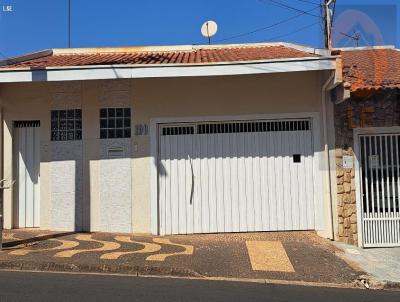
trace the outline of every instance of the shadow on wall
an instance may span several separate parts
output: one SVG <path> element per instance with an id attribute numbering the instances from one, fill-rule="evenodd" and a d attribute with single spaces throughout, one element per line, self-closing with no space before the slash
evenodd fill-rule
<path id="1" fill-rule="evenodd" d="M 350 151 L 354 149 L 354 144 L 353 129 L 357 128 L 378 127 L 387 127 L 400 126 L 400 89 L 388 89 L 384 91 L 365 96 L 352 96 L 352 98 L 347 101 L 335 106 L 336 149 L 337 148 Z"/>
<path id="2" fill-rule="evenodd" d="M 313 156 L 314 152 L 314 146 L 311 128 L 311 121 L 305 119 L 303 120 L 244 122 L 225 122 L 219 123 L 201 124 L 194 126 L 180 126 L 162 127 L 161 135 L 158 143 L 160 152 L 161 159 L 178 159 L 233 158 L 292 157 L 298 155 L 305 157 Z M 165 169 L 161 169 L 161 174 L 163 174 Z"/>
<path id="3" fill-rule="evenodd" d="M 364 95 L 354 95 L 348 100 L 335 106 L 336 160 L 339 163 L 343 161 L 343 156 L 355 156 L 360 164 L 362 169 L 371 171 L 371 162 L 374 167 L 392 166 L 390 156 L 388 165 L 384 162 L 386 151 L 386 144 L 382 144 L 382 137 L 375 137 L 371 140 L 369 139 L 360 139 L 359 145 L 364 151 L 360 154 L 354 154 L 355 139 L 359 139 L 358 137 L 354 137 L 354 129 L 359 128 L 382 127 L 389 127 L 400 126 L 400 90 L 392 89 L 387 89 L 380 92 L 364 92 Z M 357 236 L 354 232 L 357 228 L 356 193 L 359 188 L 355 188 L 355 169 L 343 169 L 341 165 L 337 166 L 337 176 L 338 194 L 342 202 L 338 202 L 339 228 L 339 240 L 353 244 L 357 244 Z M 363 192 L 367 192 L 369 196 L 382 196 L 381 192 L 377 191 L 373 184 L 376 183 L 381 187 L 382 179 L 386 179 L 392 175 L 397 176 L 396 173 L 392 174 L 381 171 L 381 172 L 369 174 L 368 181 L 363 180 L 361 183 Z M 363 200 L 364 209 L 374 210 L 378 210 L 377 207 L 367 203 L 365 194 Z M 390 142 L 387 142 L 389 154 L 394 144 L 390 147 Z M 386 200 L 393 202 L 393 197 Z M 373 164 L 374 159 L 377 164 Z M 365 145 L 365 149 L 361 147 Z"/>
<path id="4" fill-rule="evenodd" d="M 91 216 L 84 210 L 88 208 L 89 200 L 84 199 L 84 169 L 87 165 L 83 158 L 83 141 L 50 141 L 48 145 L 46 158 L 51 159 L 49 172 L 50 182 L 50 229 L 54 230 L 77 231 L 84 231 L 88 230 L 85 223 Z"/>
<path id="5" fill-rule="evenodd" d="M 37 68 L 38 69 L 32 68 L 31 67 L 32 73 L 32 80 L 33 82 L 38 81 L 47 81 L 47 72 L 46 70 Z"/>

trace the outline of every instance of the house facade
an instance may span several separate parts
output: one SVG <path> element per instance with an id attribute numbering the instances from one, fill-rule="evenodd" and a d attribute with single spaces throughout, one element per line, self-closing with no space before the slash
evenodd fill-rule
<path id="1" fill-rule="evenodd" d="M 36 228 L 71 231 L 177 234 L 270 231 L 316 230 L 321 236 L 365 247 L 400 246 L 400 158 L 399 51 L 389 47 L 345 49 L 329 52 L 286 43 L 239 45 L 85 49 L 54 49 L 11 59 L 0 63 L 1 140 L 4 228 Z"/>
<path id="2" fill-rule="evenodd" d="M 163 235 L 179 234 L 269 231 L 315 230 L 323 237 L 360 244 L 360 210 L 357 205 L 357 157 L 354 152 L 354 124 L 348 125 L 348 105 L 355 107 L 352 121 L 357 122 L 358 102 L 346 79 L 346 58 L 342 55 L 286 43 L 236 45 L 85 49 L 55 49 L 3 61 L 0 67 L 0 92 L 2 128 L 2 177 L 7 187 L 4 191 L 4 227 L 9 228 L 35 227 L 52 230 L 150 233 Z M 389 105 L 377 104 L 393 115 L 398 114 L 397 100 Z M 337 91 L 343 92 L 343 96 L 338 98 Z"/>
<path id="3" fill-rule="evenodd" d="M 391 47 L 376 47 L 374 48 L 359 48 L 338 50 L 335 54 L 340 55 L 343 61 L 343 82 L 344 96 L 335 106 L 335 137 L 337 168 L 337 204 L 338 216 L 337 239 L 349 243 L 365 247 L 400 246 L 400 181 L 400 72 L 400 51 Z M 346 159 L 351 159 L 351 164 L 346 166 Z"/>

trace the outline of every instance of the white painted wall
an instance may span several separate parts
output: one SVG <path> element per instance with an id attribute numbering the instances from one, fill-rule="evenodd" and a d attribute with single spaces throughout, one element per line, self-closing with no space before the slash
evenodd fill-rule
<path id="1" fill-rule="evenodd" d="M 73 188 L 73 182 L 78 180 L 75 167 L 78 149 L 82 149 L 82 224 L 84 230 L 101 230 L 113 220 L 121 219 L 125 220 L 112 228 L 148 234 L 151 230 L 151 214 L 150 199 L 151 193 L 150 176 L 151 166 L 155 163 L 150 152 L 150 134 L 135 136 L 132 128 L 132 139 L 122 145 L 127 152 L 125 157 L 115 161 L 115 165 L 123 169 L 121 175 L 112 174 L 115 179 L 124 174 L 124 182 L 111 183 L 106 181 L 110 173 L 114 173 L 112 160 L 104 159 L 105 151 L 99 136 L 99 111 L 101 107 L 132 107 L 132 126 L 139 124 L 150 125 L 151 119 L 164 118 L 178 118 L 208 116 L 220 116 L 270 114 L 293 114 L 301 112 L 315 112 L 319 115 L 321 108 L 321 84 L 326 78 L 324 74 L 316 71 L 307 72 L 236 76 L 177 78 L 129 79 L 70 82 L 1 84 L 0 97 L 4 112 L 4 177 L 13 179 L 12 160 L 12 121 L 22 119 L 41 120 L 41 219 L 43 228 L 52 229 L 53 201 L 52 192 L 60 194 L 68 200 L 81 189 Z M 56 157 L 50 138 L 50 108 L 80 108 L 75 106 L 81 106 L 83 117 L 83 138 L 81 147 L 71 145 L 69 151 L 74 157 L 74 164 L 64 156 Z M 130 229 L 127 216 L 116 215 L 112 217 L 102 216 L 108 199 L 102 191 L 102 186 L 109 186 L 108 192 L 118 187 L 124 194 L 120 206 L 126 207 L 130 214 Z M 12 213 L 13 195 L 11 190 L 5 193 L 5 224 L 9 229 L 12 225 Z M 60 170 L 67 171 L 68 189 L 58 187 L 62 184 L 53 179 L 60 179 L 53 163 L 55 159 L 59 159 Z M 322 200 L 324 211 L 328 209 L 327 200 Z M 72 206 L 68 204 L 67 212 L 72 213 Z M 63 222 L 72 227 L 72 220 Z M 319 169 L 326 169 L 321 161 Z M 316 146 L 317 153 L 321 150 L 322 146 Z M 131 191 L 127 190 L 128 186 L 129 179 Z M 115 200 L 109 204 L 117 204 Z"/>
<path id="2" fill-rule="evenodd" d="M 49 214 L 50 218 L 49 229 L 53 230 L 72 231 L 76 230 L 78 231 L 82 230 L 83 183 L 82 166 L 82 141 L 65 141 L 61 142 L 51 142 L 51 154 L 52 160 L 50 164 L 50 177 L 51 191 L 50 201 L 51 205 Z"/>
<path id="3" fill-rule="evenodd" d="M 100 222 L 95 231 L 112 232 L 132 232 L 132 219 L 131 210 L 132 206 L 131 167 L 131 144 L 130 139 L 109 139 L 101 141 L 100 146 L 101 150 L 100 171 L 100 206 L 98 211 L 100 215 Z M 109 152 L 109 150 L 114 150 L 112 156 Z M 117 156 L 115 150 L 121 151 Z"/>
<path id="4" fill-rule="evenodd" d="M 53 230 L 74 231 L 79 231 L 83 230 L 83 189 L 84 185 L 83 174 L 83 141 L 50 141 L 50 207 L 48 228 Z M 80 109 L 82 106 L 82 84 L 79 82 L 59 82 L 54 85 L 54 89 L 50 99 L 51 110 Z M 49 137 L 50 133 L 45 136 Z M 49 111 L 46 115 L 50 115 Z"/>

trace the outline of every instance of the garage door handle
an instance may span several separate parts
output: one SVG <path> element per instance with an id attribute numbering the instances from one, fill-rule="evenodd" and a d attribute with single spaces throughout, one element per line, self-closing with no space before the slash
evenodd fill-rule
<path id="1" fill-rule="evenodd" d="M 191 177 L 192 181 L 191 182 L 191 186 L 190 201 L 189 200 L 190 204 L 190 206 L 193 202 L 194 186 L 194 175 L 192 161 L 190 157 L 190 155 L 188 155 L 189 163 L 190 161 L 191 173 Z"/>

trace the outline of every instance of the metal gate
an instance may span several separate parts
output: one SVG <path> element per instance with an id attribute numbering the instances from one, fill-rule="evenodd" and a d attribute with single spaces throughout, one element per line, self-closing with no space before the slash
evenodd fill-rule
<path id="1" fill-rule="evenodd" d="M 361 204 L 362 235 L 364 247 L 377 247 L 400 246 L 400 212 L 399 208 L 400 184 L 400 134 L 376 134 L 372 135 L 359 135 L 360 174 Z"/>
<path id="2" fill-rule="evenodd" d="M 233 121 L 189 124 L 161 125 L 159 129 L 159 212 L 161 234 L 175 234 L 293 230 L 306 230 L 315 229 L 315 176 L 313 139 L 311 120 L 307 119 L 288 120 Z"/>
<path id="3" fill-rule="evenodd" d="M 39 169 L 40 163 L 40 121 L 18 121 L 14 123 L 15 129 L 15 143 L 14 148 L 15 152 L 16 176 L 17 183 L 15 194 L 15 221 L 14 225 L 18 228 L 23 228 L 40 227 L 40 173 Z"/>

